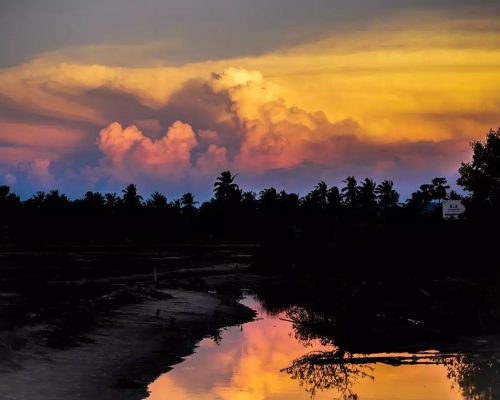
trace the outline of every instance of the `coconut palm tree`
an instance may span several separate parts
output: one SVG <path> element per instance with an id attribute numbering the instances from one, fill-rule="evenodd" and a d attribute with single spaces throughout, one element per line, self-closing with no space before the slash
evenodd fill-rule
<path id="1" fill-rule="evenodd" d="M 88 191 L 84 196 L 83 200 L 81 201 L 85 208 L 89 209 L 90 210 L 98 210 L 104 208 L 105 204 L 105 198 L 100 192 L 96 192 Z"/>
<path id="2" fill-rule="evenodd" d="M 44 191 L 39 191 L 34 195 L 30 198 L 30 199 L 26 201 L 26 205 L 30 206 L 34 208 L 39 209 L 43 208 L 45 202 L 46 194 Z"/>
<path id="3" fill-rule="evenodd" d="M 70 204 L 70 202 L 66 195 L 60 194 L 58 190 L 55 189 L 46 194 L 43 203 L 44 207 L 51 210 L 58 211 L 62 210 Z"/>
<path id="4" fill-rule="evenodd" d="M 180 201 L 183 209 L 190 208 L 194 208 L 194 205 L 198 203 L 198 202 L 194 200 L 194 197 L 192 193 L 188 192 L 189 193 L 185 193 L 181 198 Z"/>
<path id="5" fill-rule="evenodd" d="M 120 197 L 115 193 L 106 193 L 104 196 L 104 203 L 105 207 L 110 209 L 112 210 L 116 209 L 119 205 L 121 201 Z"/>
<path id="6" fill-rule="evenodd" d="M 159 210 L 163 210 L 167 208 L 168 204 L 167 198 L 162 194 L 156 191 L 157 192 L 152 193 L 151 197 L 147 201 L 147 206 L 154 209 Z"/>
<path id="7" fill-rule="evenodd" d="M 259 206 L 260 214 L 265 217 L 268 216 L 274 216 L 277 212 L 279 208 L 279 198 L 278 193 L 274 187 L 270 187 L 262 190 L 259 194 Z"/>
<path id="8" fill-rule="evenodd" d="M 138 195 L 137 192 L 137 188 L 135 184 L 129 184 L 123 191 L 122 189 L 123 197 L 123 204 L 128 208 L 139 208 L 141 205 L 142 200 L 142 196 Z"/>
<path id="9" fill-rule="evenodd" d="M 357 179 L 353 176 L 349 176 L 342 182 L 347 185 L 341 190 L 343 194 L 343 198 L 345 203 L 351 206 L 357 206 L 359 199 L 360 189 L 357 185 Z"/>
<path id="10" fill-rule="evenodd" d="M 198 202 L 194 200 L 194 198 L 193 194 L 188 192 L 183 195 L 180 200 L 181 206 L 181 214 L 185 216 L 186 217 L 191 218 L 195 217 L 197 210 L 195 206 Z"/>
<path id="11" fill-rule="evenodd" d="M 359 201 L 361 205 L 365 210 L 370 211 L 374 210 L 376 207 L 376 193 L 375 191 L 377 186 L 375 182 L 371 179 L 365 178 L 361 185 L 359 189 Z"/>
<path id="12" fill-rule="evenodd" d="M 394 184 L 392 180 L 385 180 L 377 186 L 375 190 L 379 204 L 382 209 L 388 209 L 396 207 L 398 203 L 399 199 L 399 194 L 394 189 Z"/>
<path id="13" fill-rule="evenodd" d="M 226 201 L 235 197 L 235 194 L 238 193 L 241 198 L 241 193 L 238 185 L 234 181 L 237 175 L 232 175 L 230 171 L 223 171 L 216 179 L 214 186 L 214 193 L 216 200 L 221 201 Z"/>
<path id="14" fill-rule="evenodd" d="M 328 189 L 327 185 L 324 181 L 320 181 L 314 188 L 312 192 L 310 194 L 320 208 L 322 208 L 326 207 L 327 201 L 327 197 Z"/>

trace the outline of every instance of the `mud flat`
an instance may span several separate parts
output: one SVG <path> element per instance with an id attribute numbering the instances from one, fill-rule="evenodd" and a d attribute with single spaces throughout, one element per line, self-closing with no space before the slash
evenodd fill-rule
<path id="1" fill-rule="evenodd" d="M 4 335 L 0 349 L 0 398 L 6 400 L 30 400 L 34 399 L 63 400 L 78 398 L 99 400 L 116 399 L 140 399 L 147 396 L 147 386 L 152 380 L 191 353 L 202 338 L 212 335 L 217 335 L 218 329 L 250 321 L 255 313 L 237 302 L 235 296 L 224 296 L 203 292 L 178 289 L 159 289 L 162 298 L 122 306 L 101 314 L 94 322 L 94 326 L 77 345 L 61 349 L 47 347 L 35 339 L 46 329 L 51 329 L 42 323 L 29 325 Z"/>

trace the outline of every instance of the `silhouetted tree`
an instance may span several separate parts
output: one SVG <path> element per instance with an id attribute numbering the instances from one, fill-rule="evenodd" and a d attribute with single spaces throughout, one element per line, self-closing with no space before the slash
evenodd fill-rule
<path id="1" fill-rule="evenodd" d="M 256 193 L 252 191 L 247 191 L 242 193 L 242 207 L 246 210 L 254 214 L 256 210 L 257 204 Z"/>
<path id="2" fill-rule="evenodd" d="M 56 211 L 64 210 L 69 206 L 70 202 L 68 198 L 65 194 L 61 194 L 57 189 L 53 189 L 47 194 L 45 198 L 45 207 L 51 210 Z"/>
<path id="3" fill-rule="evenodd" d="M 167 198 L 162 194 L 158 192 L 154 192 L 147 201 L 147 206 L 150 208 L 157 210 L 164 210 L 167 208 L 168 204 Z"/>
<path id="4" fill-rule="evenodd" d="M 471 199 L 473 207 L 494 207 L 498 208 L 500 205 L 500 127 L 496 130 L 490 130 L 484 141 L 479 140 L 471 143 L 473 151 L 472 161 L 468 163 L 463 163 L 459 169 L 460 176 L 456 183 L 472 194 Z"/>
<path id="5" fill-rule="evenodd" d="M 419 189 L 422 194 L 422 198 L 423 198 L 425 203 L 428 204 L 434 199 L 434 185 L 432 184 L 423 184 L 421 185 L 420 185 Z"/>
<path id="6" fill-rule="evenodd" d="M 292 223 L 294 222 L 297 212 L 300 206 L 300 196 L 296 193 L 288 193 L 282 189 L 278 196 L 279 206 L 281 210 L 281 215 L 287 222 Z"/>
<path id="7" fill-rule="evenodd" d="M 189 209 L 191 210 L 195 208 L 195 204 L 199 203 L 198 202 L 194 200 L 194 198 L 193 194 L 188 192 L 189 193 L 185 193 L 181 198 L 182 209 L 184 210 Z"/>
<path id="8" fill-rule="evenodd" d="M 385 180 L 377 186 L 375 192 L 376 190 L 377 197 L 380 207 L 384 210 L 391 209 L 397 207 L 399 199 L 399 195 L 394 189 L 394 185 L 392 180 Z"/>
<path id="9" fill-rule="evenodd" d="M 310 214 L 311 217 L 315 216 L 316 217 L 320 215 L 327 207 L 327 199 L 328 189 L 327 185 L 323 180 L 314 187 L 312 191 L 307 194 L 303 200 L 303 208 L 305 212 Z"/>
<path id="10" fill-rule="evenodd" d="M 4 211 L 4 215 L 8 213 L 21 207 L 21 201 L 19 196 L 14 193 L 10 193 L 10 187 L 5 185 L 0 187 L 0 210 Z"/>
<path id="11" fill-rule="evenodd" d="M 96 192 L 88 191 L 84 196 L 84 197 L 81 202 L 82 206 L 86 209 L 95 211 L 104 209 L 105 203 L 105 198 L 100 192 Z"/>
<path id="12" fill-rule="evenodd" d="M 0 187 L 0 223 L 5 223 L 7 220 L 16 218 L 15 212 L 16 214 L 21 208 L 21 202 L 19 197 L 14 193 L 10 193 L 10 187 L 5 185 Z"/>
<path id="13" fill-rule="evenodd" d="M 172 211 L 174 215 L 180 215 L 181 213 L 182 207 L 182 203 L 180 199 L 176 199 L 169 203 L 169 207 L 171 211 Z"/>
<path id="14" fill-rule="evenodd" d="M 447 179 L 444 177 L 437 177 L 432 180 L 432 196 L 433 200 L 437 200 L 440 205 L 442 201 L 443 200 L 444 200 L 448 197 L 447 191 L 450 187 L 447 183 Z"/>
<path id="15" fill-rule="evenodd" d="M 5 185 L 1 185 L 0 188 L 0 201 L 2 201 L 6 199 L 10 192 L 10 187 Z"/>
<path id="16" fill-rule="evenodd" d="M 376 199 L 376 186 L 375 182 L 371 179 L 365 178 L 361 185 L 359 189 L 359 202 L 361 207 L 362 207 L 366 214 L 371 215 L 376 211 L 377 204 Z"/>
<path id="17" fill-rule="evenodd" d="M 279 208 L 279 197 L 275 187 L 263 189 L 260 193 L 259 202 L 259 211 L 260 215 L 264 218 L 272 218 L 276 216 Z"/>
<path id="18" fill-rule="evenodd" d="M 340 208 L 342 201 L 342 196 L 338 187 L 334 186 L 329 189 L 328 189 L 326 197 L 327 198 L 328 208 L 330 210 L 337 210 Z"/>
<path id="19" fill-rule="evenodd" d="M 129 184 L 123 191 L 122 189 L 123 197 L 123 205 L 128 208 L 131 209 L 136 209 L 140 208 L 142 201 L 142 196 L 138 195 L 136 185 L 134 184 Z"/>
<path id="20" fill-rule="evenodd" d="M 214 186 L 214 193 L 216 201 L 229 202 L 232 200 L 240 199 L 241 193 L 238 185 L 234 181 L 237 175 L 232 175 L 230 171 L 223 171 L 216 179 Z"/>
<path id="21" fill-rule="evenodd" d="M 115 193 L 106 193 L 104 197 L 104 203 L 105 207 L 113 211 L 121 204 L 121 198 Z"/>
<path id="22" fill-rule="evenodd" d="M 358 205 L 360 189 L 358 187 L 356 178 L 353 176 L 348 176 L 345 180 L 341 181 L 347 185 L 342 188 L 343 198 L 344 202 L 349 206 L 354 207 Z"/>

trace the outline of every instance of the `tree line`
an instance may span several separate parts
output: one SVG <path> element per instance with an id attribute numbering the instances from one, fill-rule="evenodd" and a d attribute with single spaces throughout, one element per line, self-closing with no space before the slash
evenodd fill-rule
<path id="1" fill-rule="evenodd" d="M 122 190 L 121 194 L 87 191 L 82 198 L 72 200 L 56 189 L 46 192 L 40 191 L 23 202 L 17 194 L 11 192 L 8 186 L 0 186 L 0 206 L 4 228 L 15 228 L 16 220 L 26 215 L 36 219 L 45 215 L 51 218 L 63 217 L 78 220 L 78 215 L 83 215 L 87 218 L 104 218 L 114 216 L 122 218 L 151 216 L 157 221 L 163 223 L 171 222 L 192 225 L 209 222 L 214 226 L 205 226 L 205 231 L 213 229 L 213 233 L 240 235 L 240 226 L 260 220 L 274 220 L 278 218 L 281 222 L 296 223 L 301 219 L 310 221 L 342 213 L 347 214 L 352 218 L 364 217 L 383 218 L 403 210 L 432 215 L 432 203 L 440 204 L 443 199 L 462 198 L 453 191 L 448 192 L 449 187 L 445 177 L 435 177 L 430 184 L 422 184 L 406 203 L 399 203 L 400 196 L 391 180 L 385 180 L 378 185 L 371 179 L 367 178 L 359 183 L 353 175 L 343 180 L 344 186 L 340 188 L 336 186 L 329 187 L 324 181 L 319 182 L 308 194 L 302 197 L 295 193 L 277 190 L 273 187 L 263 189 L 260 193 L 242 190 L 236 182 L 237 175 L 233 175 L 230 171 L 223 171 L 215 180 L 212 199 L 199 204 L 192 193 L 186 193 L 179 198 L 169 201 L 165 195 L 159 192 L 152 193 L 146 200 L 139 194 L 135 184 L 130 184 Z M 136 234 L 148 236 L 148 232 L 137 232 Z M 171 229 L 167 223 L 165 229 Z"/>
<path id="2" fill-rule="evenodd" d="M 272 243 L 275 248 L 301 242 L 299 248 L 311 244 L 315 251 L 323 254 L 324 248 L 347 251 L 371 242 L 381 245 L 380 238 L 389 235 L 393 241 L 402 235 L 417 242 L 436 239 L 431 231 L 445 226 L 466 225 L 471 229 L 499 220 L 500 198 L 500 129 L 488 132 L 485 140 L 472 142 L 473 156 L 471 162 L 461 164 L 457 183 L 469 194 L 462 199 L 468 208 L 464 221 L 442 221 L 440 207 L 444 199 L 461 199 L 460 195 L 452 191 L 445 177 L 436 177 L 431 182 L 422 184 L 404 204 L 390 179 L 377 183 L 368 177 L 360 182 L 353 176 L 346 177 L 340 186 L 328 186 L 323 180 L 304 196 L 269 187 L 257 193 L 243 190 L 237 183 L 237 176 L 229 171 L 222 172 L 214 181 L 212 199 L 198 203 L 192 193 L 186 193 L 180 198 L 169 201 L 163 193 L 155 192 L 146 200 L 139 194 L 135 185 L 131 184 L 124 188 L 121 194 L 88 191 L 82 198 L 72 200 L 55 189 L 48 192 L 38 192 L 24 202 L 6 186 L 0 186 L 0 223 L 2 240 L 41 242 L 53 240 L 71 241 L 78 240 L 168 239 L 174 241 L 220 237 Z"/>

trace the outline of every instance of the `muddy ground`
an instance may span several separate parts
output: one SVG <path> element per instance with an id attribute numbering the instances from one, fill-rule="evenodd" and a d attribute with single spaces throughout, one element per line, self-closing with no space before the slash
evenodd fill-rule
<path id="1" fill-rule="evenodd" d="M 147 384 L 191 353 L 202 338 L 217 335 L 220 328 L 246 322 L 254 318 L 254 313 L 237 302 L 243 288 L 259 283 L 263 278 L 247 272 L 254 247 L 246 244 L 215 244 L 211 245 L 153 246 L 99 246 L 32 249 L 5 249 L 0 255 L 1 268 L 0 279 L 1 286 L 0 303 L 2 314 L 0 321 L 0 398 L 7 400 L 80 398 L 85 399 L 141 399 L 147 396 Z"/>

